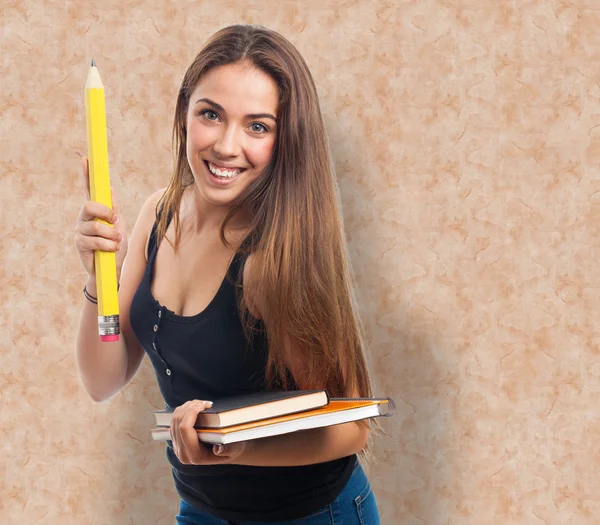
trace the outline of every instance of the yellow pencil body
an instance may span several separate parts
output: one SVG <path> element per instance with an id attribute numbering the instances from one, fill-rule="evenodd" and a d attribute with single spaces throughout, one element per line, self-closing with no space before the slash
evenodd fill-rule
<path id="1" fill-rule="evenodd" d="M 108 160 L 105 102 L 103 85 L 98 71 L 93 62 L 88 74 L 85 89 L 85 100 L 88 154 L 90 186 L 90 196 L 92 200 L 103 204 L 112 209 L 112 204 Z M 97 251 L 95 253 L 95 268 L 98 298 L 98 318 L 99 334 L 102 341 L 108 342 L 118 340 L 120 331 L 119 322 L 118 288 L 116 270 L 116 257 L 114 252 Z"/>

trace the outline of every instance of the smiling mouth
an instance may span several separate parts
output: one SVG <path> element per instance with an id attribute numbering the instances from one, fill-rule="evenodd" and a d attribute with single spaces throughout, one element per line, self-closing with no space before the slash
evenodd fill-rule
<path id="1" fill-rule="evenodd" d="M 208 161 L 203 161 L 212 175 L 221 179 L 232 179 L 238 176 L 247 169 L 244 168 L 238 168 L 234 169 L 226 168 L 219 167 Z"/>

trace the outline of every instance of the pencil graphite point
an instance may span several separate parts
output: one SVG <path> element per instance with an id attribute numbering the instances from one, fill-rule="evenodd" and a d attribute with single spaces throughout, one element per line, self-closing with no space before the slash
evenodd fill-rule
<path id="1" fill-rule="evenodd" d="M 96 64 L 94 59 L 92 59 L 91 62 L 91 67 L 96 67 Z"/>

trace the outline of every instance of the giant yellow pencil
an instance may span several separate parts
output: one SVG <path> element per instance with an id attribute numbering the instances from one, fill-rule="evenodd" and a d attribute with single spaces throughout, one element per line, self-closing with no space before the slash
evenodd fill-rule
<path id="1" fill-rule="evenodd" d="M 109 173 L 104 88 L 103 84 L 94 60 L 92 60 L 85 87 L 85 100 L 90 189 L 91 200 L 102 203 L 112 209 L 112 204 Z M 94 256 L 98 298 L 98 326 L 100 339 L 105 342 L 118 341 L 120 332 L 117 277 L 116 272 L 116 258 L 115 253 L 96 250 Z"/>

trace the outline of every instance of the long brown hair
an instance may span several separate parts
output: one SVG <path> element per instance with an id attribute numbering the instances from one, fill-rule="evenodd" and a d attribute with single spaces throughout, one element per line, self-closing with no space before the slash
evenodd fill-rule
<path id="1" fill-rule="evenodd" d="M 371 397 L 371 386 L 363 351 L 363 338 L 355 303 L 335 177 L 324 123 L 314 82 L 305 61 L 291 43 L 277 33 L 260 26 L 235 25 L 220 30 L 210 38 L 186 72 L 177 99 L 173 129 L 174 175 L 158 206 L 164 209 L 158 221 L 158 240 L 166 234 L 169 215 L 174 218 L 176 250 L 179 237 L 179 209 L 184 189 L 194 182 L 186 154 L 186 114 L 191 94 L 204 74 L 216 67 L 240 62 L 249 64 L 270 76 L 279 88 L 278 126 L 275 147 L 270 164 L 233 205 L 221 227 L 221 239 L 226 242 L 225 229 L 228 222 L 241 211 L 250 218 L 247 241 L 248 250 L 253 253 L 253 262 L 244 281 L 240 304 L 246 327 L 251 325 L 252 316 L 248 312 L 246 299 L 261 296 L 269 350 L 267 377 L 271 384 L 284 388 L 289 387 L 283 349 L 290 348 L 303 364 L 303 378 L 295 378 L 300 388 L 326 388 L 333 397 L 357 395 Z"/>

